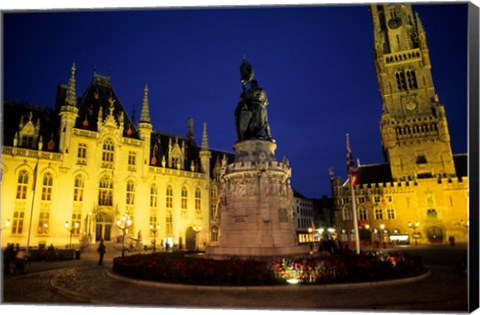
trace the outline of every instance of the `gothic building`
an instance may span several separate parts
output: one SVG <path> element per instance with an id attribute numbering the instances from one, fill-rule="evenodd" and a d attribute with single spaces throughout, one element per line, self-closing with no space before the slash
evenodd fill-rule
<path id="1" fill-rule="evenodd" d="M 468 183 L 466 154 L 452 155 L 446 112 L 435 91 L 431 73 L 431 66 L 425 31 L 418 15 L 413 12 L 410 4 L 370 5 L 374 34 L 375 69 L 383 106 L 380 122 L 380 130 L 385 163 L 372 165 L 357 165 L 357 183 L 354 189 L 360 238 L 363 242 L 400 241 L 408 242 L 414 239 L 419 243 L 447 242 L 451 238 L 463 242 L 467 242 L 468 222 Z M 337 231 L 342 241 L 354 241 L 352 202 L 348 183 L 341 184 L 338 178 L 331 178 L 336 208 Z"/>
<path id="2" fill-rule="evenodd" d="M 9 243 L 17 243 L 21 246 L 40 246 L 45 244 L 58 246 L 94 243 L 100 240 L 116 243 L 125 235 L 131 239 L 148 246 L 154 242 L 190 249 L 217 241 L 219 217 L 217 213 L 219 161 L 223 158 L 231 159 L 231 154 L 209 149 L 206 123 L 204 124 L 201 145 L 196 144 L 193 131 L 193 118 L 188 121 L 188 131 L 186 136 L 171 135 L 154 131 L 150 118 L 149 109 L 148 86 L 144 91 L 142 108 L 139 122 L 136 126 L 125 110 L 112 86 L 110 77 L 94 73 L 93 78 L 83 95 L 77 99 L 75 79 L 75 65 L 72 65 L 69 83 L 58 87 L 55 109 L 41 108 L 15 102 L 4 101 L 4 127 L 2 153 L 1 222 L 10 221 L 10 227 L 2 232 L 2 247 Z"/>

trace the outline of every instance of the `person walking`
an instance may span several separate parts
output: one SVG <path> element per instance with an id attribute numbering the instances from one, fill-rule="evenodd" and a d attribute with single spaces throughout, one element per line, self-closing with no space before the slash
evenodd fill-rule
<path id="1" fill-rule="evenodd" d="M 103 258 L 106 251 L 105 245 L 104 244 L 103 239 L 102 239 L 97 250 L 97 251 L 99 254 L 99 265 L 102 265 L 103 263 Z"/>

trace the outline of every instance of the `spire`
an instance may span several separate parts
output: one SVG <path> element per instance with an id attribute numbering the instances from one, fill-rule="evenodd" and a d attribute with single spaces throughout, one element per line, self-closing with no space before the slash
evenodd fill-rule
<path id="1" fill-rule="evenodd" d="M 76 104 L 76 100 L 75 81 L 75 73 L 76 69 L 75 64 L 74 62 L 71 69 L 71 76 L 69 82 L 67 93 L 66 100 L 67 105 L 71 106 L 75 106 Z"/>
<path id="2" fill-rule="evenodd" d="M 142 108 L 140 118 L 140 122 L 149 123 L 150 123 L 149 105 L 148 94 L 148 85 L 146 85 L 144 91 L 144 96 Z"/>
<path id="3" fill-rule="evenodd" d="M 209 148 L 208 138 L 207 129 L 207 124 L 208 123 L 204 122 L 204 126 L 203 130 L 202 139 L 201 149 L 204 150 L 208 150 Z"/>

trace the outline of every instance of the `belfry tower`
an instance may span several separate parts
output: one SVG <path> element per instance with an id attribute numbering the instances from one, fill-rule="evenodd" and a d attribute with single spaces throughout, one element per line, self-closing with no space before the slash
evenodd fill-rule
<path id="1" fill-rule="evenodd" d="M 380 127 L 383 150 L 386 160 L 390 165 L 393 180 L 411 180 L 417 178 L 446 177 L 455 177 L 456 173 L 450 143 L 450 138 L 444 106 L 440 102 L 435 92 L 431 72 L 431 66 L 425 32 L 418 14 L 414 14 L 410 4 L 388 4 L 386 5 L 371 5 L 370 9 L 373 21 L 376 72 L 383 105 Z"/>

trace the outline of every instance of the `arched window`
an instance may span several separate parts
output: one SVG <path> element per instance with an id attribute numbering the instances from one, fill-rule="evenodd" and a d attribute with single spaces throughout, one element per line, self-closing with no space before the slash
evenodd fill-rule
<path id="1" fill-rule="evenodd" d="M 82 202 L 83 201 L 84 185 L 84 179 L 82 175 L 78 175 L 75 177 L 74 184 L 74 201 L 78 202 Z"/>
<path id="2" fill-rule="evenodd" d="M 157 188 L 155 184 L 152 184 L 150 190 L 150 207 L 152 208 L 156 208 L 157 206 Z"/>
<path id="3" fill-rule="evenodd" d="M 166 208 L 170 208 L 169 209 L 173 208 L 173 191 L 172 186 L 168 185 L 166 191 Z"/>
<path id="4" fill-rule="evenodd" d="M 173 234 L 173 218 L 172 213 L 171 211 L 167 211 L 166 214 L 166 219 L 165 224 L 166 222 L 165 231 L 165 235 L 168 236 L 172 236 Z"/>
<path id="5" fill-rule="evenodd" d="M 218 242 L 218 227 L 214 226 L 213 226 L 211 230 L 211 242 Z"/>
<path id="6" fill-rule="evenodd" d="M 199 188 L 197 188 L 195 192 L 195 210 L 201 210 L 201 192 Z"/>
<path id="7" fill-rule="evenodd" d="M 399 91 L 403 91 L 407 89 L 405 75 L 406 74 L 402 71 L 400 71 L 395 73 L 397 85 L 397 87 Z"/>
<path id="8" fill-rule="evenodd" d="M 378 220 L 383 220 L 383 212 L 381 208 L 376 208 L 375 211 L 375 219 Z"/>
<path id="9" fill-rule="evenodd" d="M 21 170 L 18 176 L 17 183 L 16 199 L 26 199 L 28 185 L 29 177 L 28 172 L 24 170 Z"/>
<path id="10" fill-rule="evenodd" d="M 363 220 L 364 221 L 368 220 L 368 215 L 366 210 L 362 208 L 359 211 L 359 220 Z"/>
<path id="11" fill-rule="evenodd" d="M 53 178 L 51 174 L 50 173 L 46 173 L 43 177 L 42 195 L 41 200 L 46 201 L 51 201 L 52 188 L 53 182 Z"/>
<path id="12" fill-rule="evenodd" d="M 14 235 L 18 235 L 22 234 L 23 231 L 24 219 L 25 214 L 23 210 L 19 211 L 15 211 L 13 216 L 11 232 Z"/>
<path id="13" fill-rule="evenodd" d="M 106 139 L 103 145 L 102 160 L 102 161 L 107 162 L 113 162 L 114 160 L 114 144 L 112 140 L 110 139 Z"/>
<path id="14" fill-rule="evenodd" d="M 390 219 L 394 219 L 396 218 L 395 214 L 395 210 L 392 208 L 388 208 L 387 211 L 387 218 Z"/>
<path id="15" fill-rule="evenodd" d="M 181 197 L 181 206 L 182 210 L 186 210 L 188 207 L 188 192 L 185 186 L 183 188 L 182 186 Z"/>
<path id="16" fill-rule="evenodd" d="M 417 83 L 416 74 L 414 70 L 407 70 L 406 73 L 407 81 L 409 90 L 410 89 L 417 89 L 418 87 Z"/>
<path id="17" fill-rule="evenodd" d="M 107 175 L 106 175 L 101 178 L 99 185 L 99 197 L 98 204 L 101 205 L 108 206 L 112 206 L 113 204 L 113 184 L 111 178 Z"/>
<path id="18" fill-rule="evenodd" d="M 129 180 L 127 183 L 126 192 L 126 204 L 129 205 L 134 205 L 135 201 L 135 188 L 133 180 Z"/>

